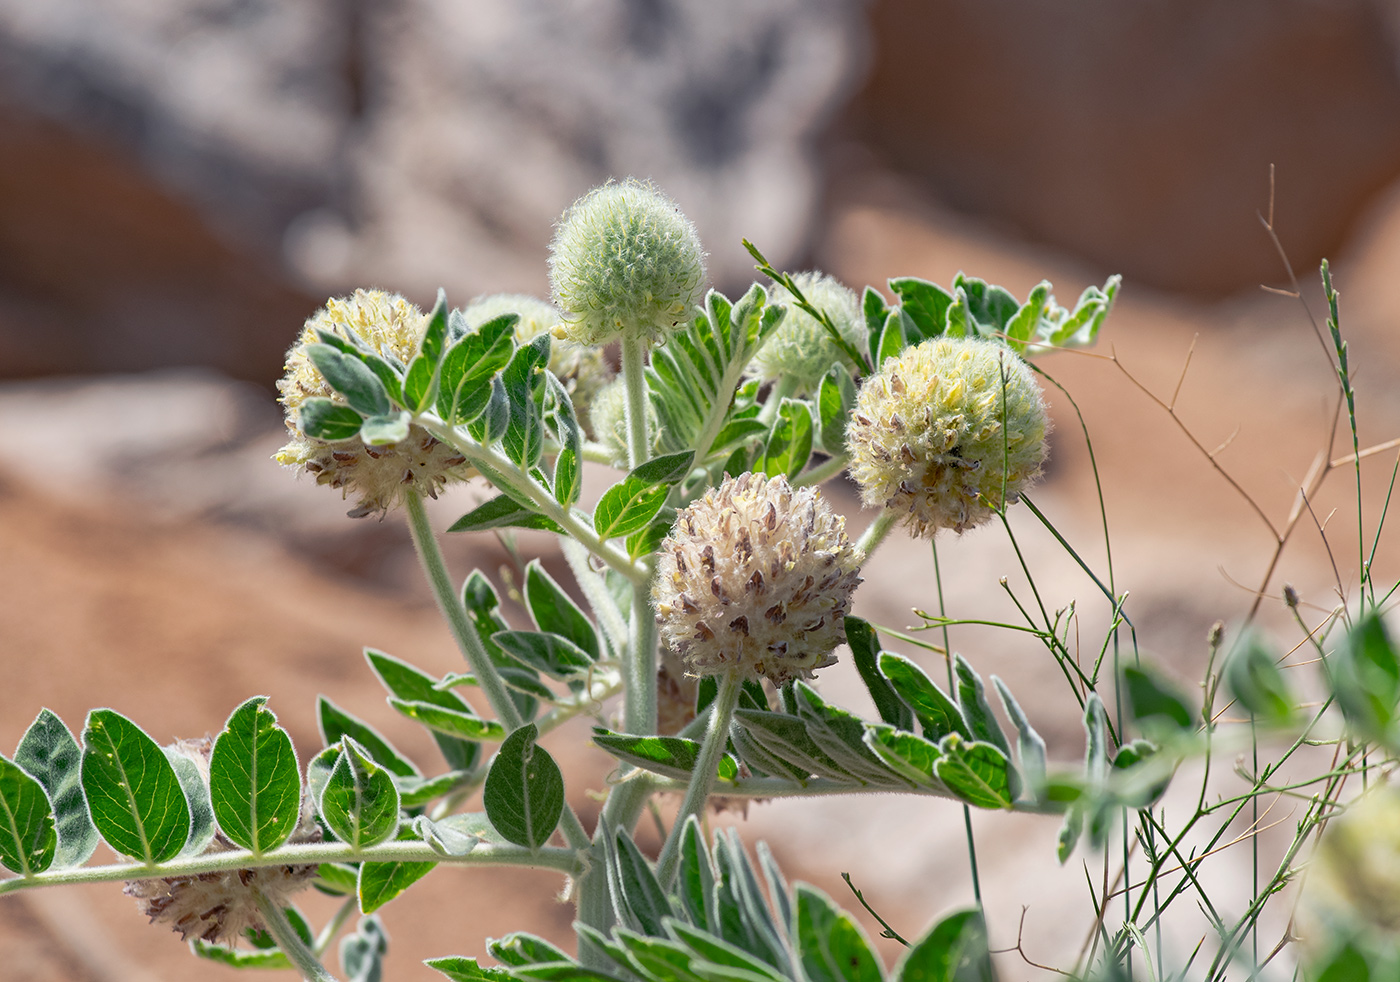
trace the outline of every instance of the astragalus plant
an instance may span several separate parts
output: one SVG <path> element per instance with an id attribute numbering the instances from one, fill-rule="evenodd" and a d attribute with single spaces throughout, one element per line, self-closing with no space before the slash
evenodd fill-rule
<path id="1" fill-rule="evenodd" d="M 299 756 L 261 694 L 236 705 L 216 739 L 161 747 L 121 713 L 94 709 L 77 737 L 53 713 L 41 712 L 0 774 L 0 893 L 95 880 L 119 881 L 154 922 L 174 928 L 202 958 L 330 980 L 327 954 L 356 913 L 359 927 L 339 940 L 339 977 L 377 980 L 388 939 L 375 913 L 439 865 L 513 865 L 557 871 L 576 914 L 576 943 L 566 951 L 522 929 L 488 944 L 495 966 L 445 952 L 427 964 L 452 980 L 620 980 L 624 982 L 913 982 L 994 978 L 987 923 L 973 896 L 938 897 L 949 912 L 885 967 L 855 919 L 818 888 L 788 882 L 761 843 L 751 854 L 734 831 L 706 837 L 710 802 L 842 794 L 931 796 L 1058 821 L 1061 862 L 1077 849 L 1103 865 L 1105 891 L 1090 883 L 1075 929 L 1093 923 L 1083 953 L 1059 971 L 1080 978 L 1287 977 L 1300 962 L 1289 942 L 1307 934 L 1307 973 L 1323 981 L 1394 970 L 1400 910 L 1400 846 L 1392 792 L 1375 791 L 1323 841 L 1314 897 L 1280 944 L 1258 937 L 1265 904 L 1285 903 L 1322 827 L 1345 806 L 1350 775 L 1384 786 L 1400 744 L 1400 663 L 1379 616 L 1391 595 L 1379 594 L 1364 554 L 1358 606 L 1337 608 L 1301 629 L 1322 670 L 1322 701 L 1304 705 L 1258 634 L 1214 632 L 1202 694 L 1188 698 L 1138 657 L 1130 612 L 1109 568 L 1091 569 L 1031 499 L 1051 432 L 1036 355 L 1092 345 L 1119 289 L 1117 277 L 1062 308 L 1043 282 L 1026 299 L 962 274 L 947 288 L 906 276 L 859 296 L 824 273 L 781 274 L 749 246 L 767 280 L 735 300 L 705 289 L 704 252 L 691 223 L 654 187 L 630 180 L 593 190 L 563 215 L 551 252 L 551 300 L 502 294 L 423 312 L 399 296 L 367 289 L 326 303 L 296 338 L 280 385 L 289 437 L 277 460 L 344 494 L 354 516 L 403 516 L 465 670 L 440 676 L 373 649 L 365 654 L 393 709 L 431 731 L 442 758 L 416 761 L 326 696 L 315 707 L 325 748 Z M 1030 569 L 1022 622 L 1002 627 L 1035 636 L 1066 682 L 1040 700 L 1074 700 L 1086 728 L 1084 761 L 1053 767 L 1028 706 L 947 647 L 948 612 L 927 617 L 923 661 L 884 649 L 875 627 L 849 613 L 863 574 L 894 529 L 934 540 L 988 523 L 1015 539 L 1006 512 L 1025 507 L 1088 573 L 1113 617 L 1095 661 L 1077 658 L 1075 609 L 1047 610 Z M 450 535 L 538 529 L 555 534 L 575 582 L 561 585 L 535 560 L 515 584 L 531 628 L 513 628 L 487 575 L 449 573 L 423 503 L 479 476 L 494 492 L 453 524 Z M 1282 865 L 1259 873 L 1245 909 L 1218 907 L 1198 876 L 1239 817 L 1279 793 L 1307 803 Z M 591 740 L 618 760 L 598 820 L 588 829 L 569 805 L 569 780 L 538 739 L 577 715 L 595 719 Z M 1217 794 L 1207 765 L 1194 810 L 1157 805 L 1184 760 L 1253 749 L 1242 790 Z M 838 658 L 852 658 L 879 714 L 871 720 L 828 702 L 811 681 Z M 823 496 L 819 485 L 849 471 L 871 516 L 857 536 Z M 1204 912 L 1210 928 L 1194 951 L 1163 944 L 1160 926 L 1175 904 Z M 337 914 L 317 929 L 296 910 L 297 892 L 310 888 L 345 898 Z M 1300 748 L 1331 747 L 1324 766 L 1281 785 L 1274 775 Z M 1353 395 L 1331 284 L 1331 349 L 1346 406 Z M 632 836 L 644 812 L 667 825 L 659 855 L 646 856 Z M 598 500 L 581 499 L 585 461 L 620 469 Z M 1369 455 L 1356 443 L 1305 487 Z M 1041 971 L 1006 955 L 1007 975 Z M 89 865 L 101 841 L 119 858 Z M 1282 551 L 1299 517 L 1275 530 Z"/>

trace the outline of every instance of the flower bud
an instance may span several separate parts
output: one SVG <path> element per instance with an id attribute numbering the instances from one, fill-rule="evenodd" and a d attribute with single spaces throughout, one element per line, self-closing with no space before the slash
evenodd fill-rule
<path id="1" fill-rule="evenodd" d="M 591 404 L 597 393 L 613 378 L 613 371 L 602 350 L 595 346 L 578 344 L 557 337 L 552 343 L 548 368 L 563 384 L 570 396 L 578 419 L 586 425 Z M 513 294 L 498 294 L 476 298 L 462 312 L 468 325 L 474 329 L 503 314 L 514 313 L 520 317 L 515 330 L 516 341 L 522 345 L 543 333 L 553 330 L 564 322 L 564 317 L 555 307 L 532 296 Z"/>
<path id="2" fill-rule="evenodd" d="M 770 286 L 771 302 L 786 304 L 787 313 L 773 335 L 769 337 L 751 363 L 751 372 L 765 381 L 775 381 L 785 376 L 796 383 L 794 394 L 800 396 L 816 392 L 825 373 L 838 363 L 855 373 L 857 366 L 835 341 L 820 321 L 797 305 L 792 295 L 782 285 L 774 284 Z M 794 274 L 793 280 L 808 302 L 826 314 L 843 338 L 860 351 L 868 345 L 867 327 L 856 294 L 832 277 L 817 271 Z"/>
<path id="3" fill-rule="evenodd" d="M 906 523 L 917 536 L 929 536 L 942 527 L 961 532 L 987 521 L 1004 502 L 1011 503 L 1038 477 L 1045 457 L 1049 421 L 1041 392 L 1028 366 L 1010 349 L 995 340 L 934 338 L 907 349 L 862 384 L 846 437 L 851 458 L 850 473 L 860 486 L 865 505 L 898 509 L 907 514 Z"/>
<path id="4" fill-rule="evenodd" d="M 844 530 L 844 522 L 814 488 L 793 489 L 784 478 L 750 473 L 726 480 L 679 513 L 675 525 L 659 551 L 652 596 L 663 640 L 696 676 L 735 673 L 748 678 L 765 676 L 778 685 L 833 663 L 832 651 L 845 640 L 843 622 L 860 579 L 858 557 Z"/>
<path id="5" fill-rule="evenodd" d="M 308 436 L 299 430 L 299 409 L 309 398 L 324 397 L 343 403 L 306 354 L 305 346 L 318 343 L 317 329 L 334 333 L 347 340 L 357 339 L 394 365 L 405 366 L 417 352 L 429 319 L 405 298 L 380 291 L 357 290 L 350 298 L 329 300 L 325 308 L 309 319 L 297 343 L 288 351 L 284 378 L 278 382 L 291 439 L 274 457 L 279 463 L 314 475 L 318 483 L 341 489 L 344 495 L 356 494 L 359 503 L 349 513 L 353 518 L 386 511 L 408 487 L 432 498 L 448 482 L 464 480 L 475 473 L 462 456 L 417 425 L 410 426 L 408 436 L 397 444 L 368 446 L 357 437 L 331 442 Z"/>
<path id="6" fill-rule="evenodd" d="M 656 340 L 687 319 L 698 300 L 705 277 L 704 256 L 695 228 L 674 203 L 651 186 L 631 179 L 597 188 L 576 201 L 564 214 L 551 247 L 550 270 L 554 302 L 567 313 L 565 327 L 571 339 L 584 344 L 602 344 L 616 339 Z"/>

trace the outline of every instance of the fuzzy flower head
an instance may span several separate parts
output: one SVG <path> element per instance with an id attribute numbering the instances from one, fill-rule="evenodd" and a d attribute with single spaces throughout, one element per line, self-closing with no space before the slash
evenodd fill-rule
<path id="1" fill-rule="evenodd" d="M 1040 389 L 1027 365 L 1011 350 L 997 341 L 968 338 L 934 338 L 908 349 L 863 383 L 846 436 L 851 475 L 860 486 L 866 506 L 894 508 L 907 513 L 907 523 L 916 535 L 929 536 L 942 527 L 962 532 L 989 519 L 1004 497 L 1011 503 L 1037 478 L 1045 457 L 1049 421 Z"/>
<path id="2" fill-rule="evenodd" d="M 567 313 L 564 326 L 571 339 L 584 344 L 603 344 L 616 339 L 656 340 L 686 320 L 699 298 L 705 277 L 704 254 L 695 228 L 674 202 L 649 185 L 632 179 L 594 189 L 574 203 L 563 215 L 553 242 L 549 262 L 554 302 Z"/>
<path id="3" fill-rule="evenodd" d="M 395 444 L 367 446 L 358 437 L 332 442 L 308 436 L 300 430 L 299 409 L 310 398 L 329 398 L 343 403 L 307 355 L 305 346 L 319 342 L 317 329 L 363 344 L 392 364 L 405 366 L 417 352 L 429 320 L 419 309 L 400 296 L 378 291 L 357 290 L 350 298 L 329 300 L 325 308 L 309 319 L 297 343 L 288 351 L 284 377 L 278 383 L 291 440 L 274 456 L 278 463 L 313 474 L 318 482 L 357 496 L 358 503 L 349 513 L 353 518 L 387 510 L 407 487 L 432 497 L 448 482 L 464 480 L 473 473 L 463 457 L 417 425 L 410 426 L 407 438 Z"/>
<path id="4" fill-rule="evenodd" d="M 586 422 L 589 418 L 589 409 L 598 392 L 611 381 L 614 373 L 602 350 L 595 346 L 580 344 L 556 337 L 551 346 L 548 368 L 563 384 L 570 396 L 579 419 Z M 474 299 L 462 312 L 469 327 L 475 329 L 503 314 L 514 313 L 520 317 L 515 330 L 516 341 L 523 345 L 544 332 L 552 332 L 564 322 L 564 316 L 553 306 L 532 296 L 516 294 L 495 294 Z"/>
<path id="5" fill-rule="evenodd" d="M 844 519 L 834 512 L 815 488 L 793 489 L 784 478 L 749 473 L 727 480 L 681 511 L 659 554 L 652 596 L 663 639 L 695 675 L 737 673 L 750 679 L 765 676 L 778 685 L 833 663 L 832 651 L 845 640 L 843 621 L 860 578 L 858 557 L 844 530 Z"/>
<path id="6" fill-rule="evenodd" d="M 772 337 L 768 339 L 750 364 L 751 371 L 766 382 L 788 377 L 796 383 L 795 395 L 806 395 L 816 391 L 824 374 L 838 363 L 853 371 L 857 366 L 833 339 L 820 321 L 797 305 L 792 295 L 782 285 L 772 284 L 769 291 L 773 302 L 787 304 L 787 313 Z M 833 277 L 816 271 L 795 274 L 792 279 L 807 301 L 827 315 L 842 337 L 858 350 L 863 350 L 868 343 L 868 333 L 857 295 Z"/>
<path id="7" fill-rule="evenodd" d="M 611 463 L 620 469 L 626 469 L 628 458 L 628 435 L 626 417 L 626 395 L 625 380 L 616 377 L 597 392 L 588 408 L 588 424 L 594 439 L 608 449 Z M 654 443 L 659 430 L 659 421 L 653 405 L 649 399 L 645 405 L 648 433 L 652 435 Z"/>
<path id="8" fill-rule="evenodd" d="M 258 891 L 280 907 L 290 906 L 292 895 L 310 886 L 319 868 L 313 864 L 268 866 L 191 875 L 127 881 L 123 893 L 135 898 L 139 910 L 153 923 L 166 923 L 186 941 L 196 937 L 207 942 L 233 944 L 249 930 L 264 927 L 254 892 Z M 207 782 L 211 742 L 208 738 L 178 742 L 173 749 L 194 761 Z M 320 829 L 307 809 L 288 842 L 296 845 L 321 841 Z M 215 833 L 203 855 L 214 855 L 239 848 L 220 833 Z"/>

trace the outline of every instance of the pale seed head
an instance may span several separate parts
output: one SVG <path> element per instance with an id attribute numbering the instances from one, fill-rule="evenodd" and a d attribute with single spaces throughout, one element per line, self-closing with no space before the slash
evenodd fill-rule
<path id="1" fill-rule="evenodd" d="M 747 678 L 767 677 L 777 685 L 833 663 L 832 652 L 844 639 L 844 617 L 849 611 L 853 591 L 860 581 L 858 557 L 844 530 L 844 522 L 814 488 L 792 488 L 785 478 L 749 473 L 725 481 L 680 512 L 658 555 L 653 600 L 663 639 L 695 675 L 738 673 Z"/>

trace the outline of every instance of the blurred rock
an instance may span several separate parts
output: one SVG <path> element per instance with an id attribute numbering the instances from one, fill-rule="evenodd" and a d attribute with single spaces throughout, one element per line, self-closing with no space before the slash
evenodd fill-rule
<path id="1" fill-rule="evenodd" d="M 445 0 L 306 0 L 293 4 L 254 0 L 0 0 L 0 98 L 6 106 L 0 156 L 7 173 L 0 212 L 0 375 L 135 370 L 157 365 L 203 363 L 267 383 L 296 327 L 325 294 L 372 283 L 428 302 L 441 284 L 459 304 L 484 291 L 544 292 L 551 224 L 576 196 L 608 178 L 632 175 L 654 179 L 694 217 L 710 249 L 713 281 L 724 289 L 747 283 L 752 265 L 738 238 L 748 234 L 779 264 L 796 261 L 813 233 L 820 187 L 810 145 L 855 74 L 860 46 L 859 0 L 775 0 L 758 8 L 737 0 L 480 0 L 466 5 Z"/>
<path id="2" fill-rule="evenodd" d="M 1278 259 L 1254 216 L 1269 206 L 1269 164 L 1277 165 L 1276 225 L 1297 269 L 1337 250 L 1363 208 L 1400 170 L 1400 47 L 1391 28 L 1400 8 L 1391 0 L 1150 0 L 1146 2 L 1026 0 L 880 0 L 873 9 L 874 69 L 850 116 L 857 131 L 897 167 L 919 177 L 953 207 L 994 217 L 1036 239 L 1071 249 L 1138 282 L 1199 294 L 1219 294 L 1282 279 Z"/>

